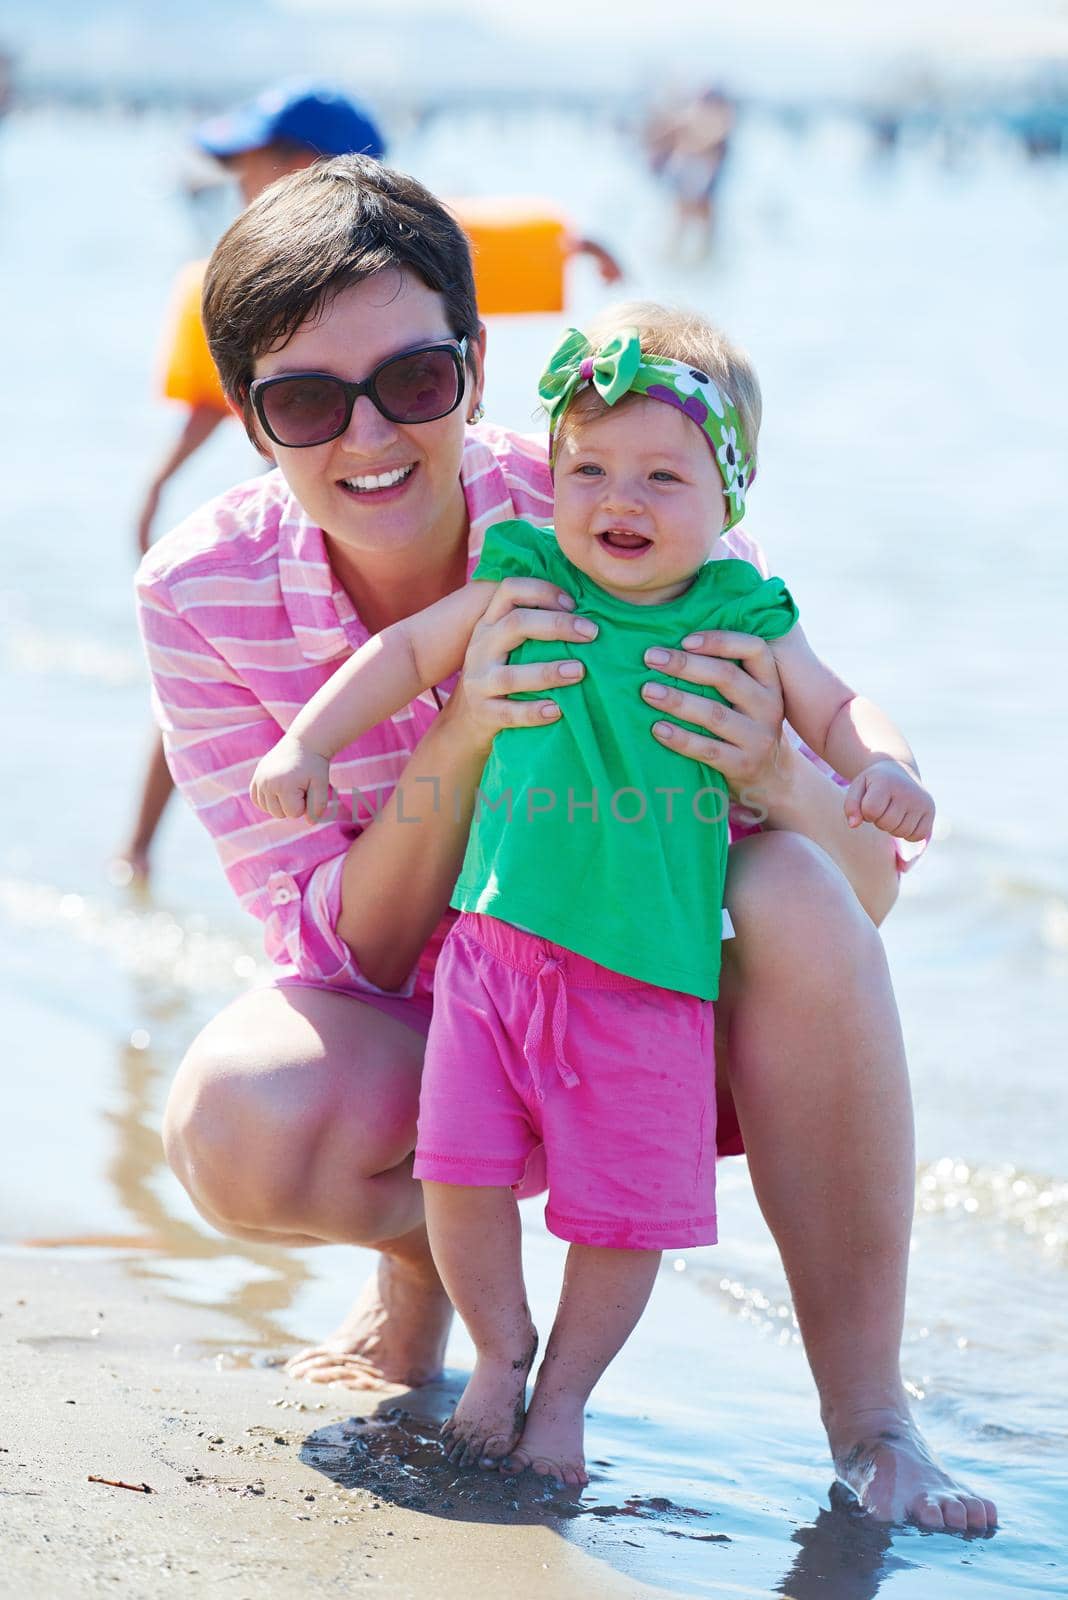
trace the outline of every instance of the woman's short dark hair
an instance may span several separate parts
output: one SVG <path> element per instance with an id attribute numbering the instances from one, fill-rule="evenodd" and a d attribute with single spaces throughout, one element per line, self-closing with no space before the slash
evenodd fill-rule
<path id="1" fill-rule="evenodd" d="M 338 293 L 389 267 L 407 270 L 442 296 L 451 333 L 457 338 L 476 335 L 479 324 L 469 244 L 460 224 L 439 200 L 415 179 L 363 155 L 346 155 L 322 162 L 273 183 L 238 217 L 216 246 L 205 275 L 202 311 L 209 346 L 227 397 L 240 407 L 251 439 L 257 444 L 248 392 L 255 358 L 280 345 Z"/>

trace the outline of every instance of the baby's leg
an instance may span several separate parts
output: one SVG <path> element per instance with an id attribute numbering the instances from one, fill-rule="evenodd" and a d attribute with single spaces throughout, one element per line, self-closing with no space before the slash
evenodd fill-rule
<path id="1" fill-rule="evenodd" d="M 572 1244 L 568 1254 L 560 1302 L 521 1437 L 505 1468 L 529 1468 L 573 1486 L 587 1483 L 583 1449 L 584 1407 L 595 1385 L 635 1327 L 647 1303 L 660 1261 L 660 1251 L 601 1248 Z"/>
<path id="2" fill-rule="evenodd" d="M 477 1357 L 474 1372 L 452 1415 L 442 1427 L 442 1440 L 450 1461 L 459 1466 L 493 1466 L 514 1447 L 523 1428 L 527 1379 L 537 1346 L 537 1336 L 526 1300 L 522 1269 L 519 1212 L 510 1188 L 453 1186 L 424 1180 L 423 1190 L 430 1245 L 443 1284 L 475 1343 Z"/>

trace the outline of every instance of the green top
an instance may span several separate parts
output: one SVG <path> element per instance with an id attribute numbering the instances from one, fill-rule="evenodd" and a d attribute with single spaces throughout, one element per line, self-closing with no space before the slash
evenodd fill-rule
<path id="1" fill-rule="evenodd" d="M 773 640 L 787 633 L 797 620 L 797 607 L 779 578 L 764 579 L 750 563 L 733 558 L 707 562 L 684 594 L 662 605 L 640 605 L 616 598 L 599 587 L 562 554 L 552 529 L 512 520 L 490 528 L 474 578 L 497 581 L 512 575 L 544 578 L 574 595 L 578 613 L 598 623 L 600 632 L 590 644 L 528 640 L 509 655 L 513 663 L 543 662 L 571 656 L 587 668 L 578 684 L 516 698 L 558 700 L 563 715 L 543 728 L 504 729 L 497 734 L 483 773 L 464 863 L 451 901 L 456 909 L 489 914 L 645 982 L 709 999 L 718 995 L 723 890 L 728 842 L 728 790 L 721 774 L 659 743 L 650 731 L 659 714 L 641 698 L 640 686 L 653 678 L 721 702 L 717 690 L 679 681 L 644 665 L 644 650 L 658 644 L 673 648 L 689 633 L 702 628 L 729 629 Z"/>

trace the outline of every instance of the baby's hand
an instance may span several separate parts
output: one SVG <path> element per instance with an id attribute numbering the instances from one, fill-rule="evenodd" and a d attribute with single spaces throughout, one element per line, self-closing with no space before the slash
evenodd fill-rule
<path id="1" fill-rule="evenodd" d="M 847 823 L 854 828 L 867 821 L 896 837 L 912 841 L 927 841 L 931 836 L 936 806 L 929 793 L 906 767 L 890 758 L 875 762 L 858 774 L 845 793 L 844 806 Z"/>
<path id="2" fill-rule="evenodd" d="M 279 819 L 294 818 L 307 814 L 311 821 L 319 821 L 326 809 L 330 792 L 328 758 L 308 749 L 297 739 L 287 734 L 259 761 L 250 786 L 250 797 L 260 809 Z"/>

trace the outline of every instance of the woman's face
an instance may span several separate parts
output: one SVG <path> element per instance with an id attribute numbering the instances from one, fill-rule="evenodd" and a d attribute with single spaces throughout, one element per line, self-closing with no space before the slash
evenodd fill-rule
<path id="1" fill-rule="evenodd" d="M 353 555 L 411 552 L 421 545 L 459 539 L 466 531 L 466 512 L 459 478 L 466 420 L 482 395 L 482 337 L 470 342 L 475 351 L 477 380 L 466 370 L 466 390 L 458 407 L 445 417 L 423 424 L 397 424 L 380 415 L 367 396 L 358 396 L 346 432 L 324 444 L 296 450 L 264 441 L 305 512 L 335 542 Z M 407 271 L 388 269 L 339 293 L 319 315 L 300 325 L 287 343 L 255 360 L 255 378 L 316 371 L 359 382 L 388 357 L 425 344 L 454 338 L 441 296 Z M 368 487 L 365 480 L 402 472 L 404 477 L 387 487 Z"/>

